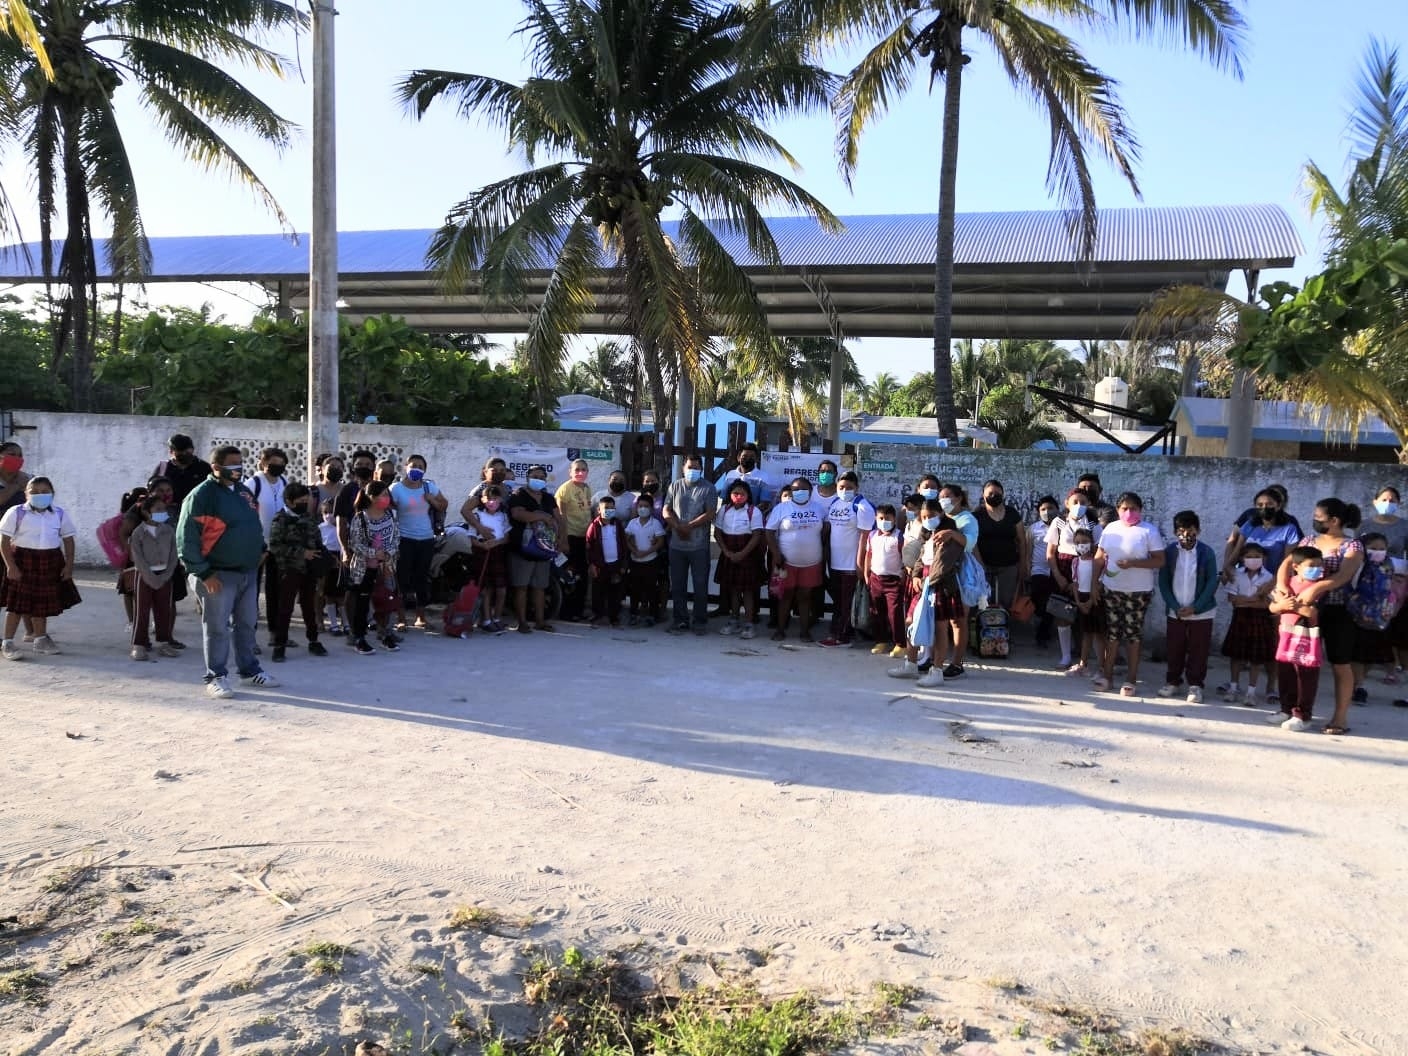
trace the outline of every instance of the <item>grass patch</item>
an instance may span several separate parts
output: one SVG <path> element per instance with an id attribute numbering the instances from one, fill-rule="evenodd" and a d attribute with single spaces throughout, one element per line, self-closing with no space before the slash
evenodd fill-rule
<path id="1" fill-rule="evenodd" d="M 985 985 L 1005 993 L 1018 994 L 1025 992 L 1025 986 L 1017 979 L 1005 976 L 994 976 L 984 980 Z"/>
<path id="2" fill-rule="evenodd" d="M 66 894 L 76 890 L 79 886 L 96 878 L 96 873 L 91 867 L 91 863 L 83 862 L 62 870 L 55 871 L 46 877 L 42 887 L 46 893 L 57 894 Z"/>
<path id="3" fill-rule="evenodd" d="M 1093 1008 L 1063 1003 L 1032 1003 L 1033 1007 L 1057 1017 L 1074 1028 L 1072 1034 L 1062 1039 L 1067 1049 L 1078 1056 L 1196 1056 L 1227 1051 L 1214 1043 L 1181 1030 L 1151 1029 L 1129 1034 L 1118 1019 Z M 1057 1047 L 1049 1037 L 1046 1041 L 1048 1048 Z"/>
<path id="4" fill-rule="evenodd" d="M 345 958 L 357 956 L 357 951 L 349 945 L 330 941 L 314 941 L 292 951 L 292 956 L 302 958 L 305 970 L 312 976 L 326 976 L 340 974 L 343 970 Z"/>
<path id="5" fill-rule="evenodd" d="M 419 975 L 439 978 L 443 976 L 443 967 L 439 964 L 431 962 L 421 961 L 410 963 L 410 970 Z"/>
<path id="6" fill-rule="evenodd" d="M 874 986 L 875 996 L 882 1006 L 895 1009 L 903 1008 L 922 995 L 922 991 L 917 987 L 905 984 L 894 984 L 883 981 L 877 981 Z"/>
<path id="7" fill-rule="evenodd" d="M 535 918 L 528 916 L 513 918 L 492 907 L 462 905 L 455 909 L 448 920 L 448 927 L 453 930 L 476 931 L 503 936 L 505 932 L 520 932 L 529 930 L 536 924 Z"/>
<path id="8" fill-rule="evenodd" d="M 40 1005 L 44 1003 L 46 990 L 50 984 L 47 978 L 32 968 L 24 967 L 0 972 L 0 997 L 18 999 L 30 1004 Z"/>
<path id="9" fill-rule="evenodd" d="M 127 933 L 134 936 L 140 936 L 158 933 L 159 929 L 157 925 L 142 918 L 137 918 L 128 926 Z"/>

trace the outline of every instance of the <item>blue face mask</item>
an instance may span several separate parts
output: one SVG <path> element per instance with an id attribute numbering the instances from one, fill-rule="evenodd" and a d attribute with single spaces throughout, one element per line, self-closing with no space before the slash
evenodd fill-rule
<path id="1" fill-rule="evenodd" d="M 1390 516 L 1396 513 L 1398 509 L 1398 504 L 1389 500 L 1381 500 L 1374 503 L 1374 507 L 1378 515 L 1383 516 Z"/>
<path id="2" fill-rule="evenodd" d="M 529 488 L 534 491 L 540 492 L 546 489 L 547 485 L 546 480 L 539 478 L 528 478 L 528 484 Z"/>
<path id="3" fill-rule="evenodd" d="M 31 495 L 29 501 L 29 505 L 36 510 L 46 510 L 50 508 L 53 499 L 53 495 L 49 493 L 37 493 Z"/>
<path id="4" fill-rule="evenodd" d="M 614 508 L 604 508 L 601 512 L 602 519 L 606 521 L 611 521 L 615 519 L 616 511 Z"/>
<path id="5" fill-rule="evenodd" d="M 882 519 L 877 521 L 877 527 L 882 532 L 888 533 L 894 529 L 895 524 L 894 520 Z"/>
<path id="6" fill-rule="evenodd" d="M 420 482 L 425 477 L 425 470 L 418 468 L 409 468 L 406 475 L 409 482 Z"/>
<path id="7" fill-rule="evenodd" d="M 799 505 L 805 505 L 809 501 L 811 492 L 808 490 L 794 490 L 792 493 L 792 503 Z"/>
<path id="8" fill-rule="evenodd" d="M 912 522 L 918 519 L 918 511 L 906 508 L 905 513 L 907 522 Z"/>
<path id="9" fill-rule="evenodd" d="M 689 483 L 696 483 L 702 479 L 703 473 L 701 469 L 693 468 L 687 468 L 684 473 L 685 480 Z"/>
<path id="10" fill-rule="evenodd" d="M 926 489 L 921 489 L 918 493 L 926 500 L 933 500 L 938 498 L 938 489 L 928 488 Z"/>
<path id="11" fill-rule="evenodd" d="M 155 512 L 151 514 L 151 519 L 153 523 L 159 524 L 163 524 L 168 522 L 170 514 L 163 510 L 162 512 Z"/>
<path id="12" fill-rule="evenodd" d="M 923 527 L 931 532 L 937 530 L 941 522 L 941 518 L 936 516 L 926 517 L 923 522 Z"/>
<path id="13" fill-rule="evenodd" d="M 1300 572 L 1301 577 L 1305 580 L 1314 582 L 1321 579 L 1324 574 L 1324 570 L 1323 566 L 1308 566 Z"/>

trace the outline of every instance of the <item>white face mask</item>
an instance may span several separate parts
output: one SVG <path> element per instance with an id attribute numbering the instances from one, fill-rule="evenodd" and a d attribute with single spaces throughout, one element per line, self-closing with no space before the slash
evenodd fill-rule
<path id="1" fill-rule="evenodd" d="M 856 496 L 856 491 L 849 489 L 838 489 L 837 496 L 842 502 L 849 502 L 854 500 Z"/>
<path id="2" fill-rule="evenodd" d="M 1248 557 L 1243 560 L 1243 565 L 1246 571 L 1251 572 L 1256 572 L 1262 569 L 1263 563 L 1263 559 L 1259 557 Z"/>
<path id="3" fill-rule="evenodd" d="M 1078 543 L 1075 548 L 1078 554 L 1082 556 L 1086 556 L 1089 555 L 1092 549 L 1092 544 L 1086 543 Z"/>

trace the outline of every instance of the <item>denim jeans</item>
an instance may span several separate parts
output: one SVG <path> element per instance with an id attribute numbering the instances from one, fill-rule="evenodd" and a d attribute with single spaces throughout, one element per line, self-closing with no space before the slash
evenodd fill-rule
<path id="1" fill-rule="evenodd" d="M 205 681 L 228 676 L 228 661 L 232 631 L 238 673 L 242 677 L 250 677 L 262 670 L 254 652 L 256 627 L 258 616 L 258 577 L 255 569 L 244 572 L 222 571 L 214 573 L 220 580 L 221 590 L 212 595 L 201 580 L 196 583 L 196 592 L 201 601 L 202 645 L 206 668 Z"/>
<path id="2" fill-rule="evenodd" d="M 707 625 L 708 613 L 709 577 L 711 553 L 708 545 L 695 550 L 681 550 L 677 545 L 670 548 L 669 555 L 669 566 L 674 623 L 679 624 L 690 622 L 687 604 L 687 576 L 691 577 L 694 596 L 693 623 L 696 628 Z"/>

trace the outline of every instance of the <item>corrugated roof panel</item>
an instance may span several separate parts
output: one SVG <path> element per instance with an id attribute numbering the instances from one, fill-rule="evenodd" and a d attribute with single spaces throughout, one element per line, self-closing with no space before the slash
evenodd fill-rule
<path id="1" fill-rule="evenodd" d="M 1101 211 L 1095 263 L 1180 262 L 1245 266 L 1259 261 L 1288 263 L 1304 251 L 1293 222 L 1278 205 L 1121 208 Z M 905 267 L 933 265 L 937 218 L 932 214 L 844 216 L 845 230 L 838 235 L 828 234 L 809 218 L 785 217 L 769 221 L 784 265 L 791 268 Z M 307 276 L 309 241 L 276 235 L 153 237 L 153 281 L 188 279 L 247 281 Z M 955 222 L 956 265 L 964 269 L 992 265 L 1054 265 L 1078 263 L 1064 212 L 1056 211 L 959 214 Z M 425 252 L 432 230 L 347 231 L 339 234 L 339 271 L 345 275 L 412 274 L 425 272 Z M 0 279 L 19 282 L 38 278 L 39 247 L 30 243 L 28 262 L 16 246 L 0 251 Z M 745 267 L 759 265 L 739 234 L 716 227 L 723 243 Z M 665 227 L 672 236 L 677 228 L 672 222 Z"/>

